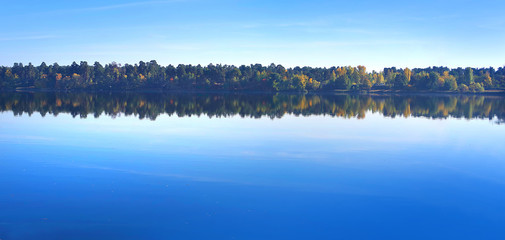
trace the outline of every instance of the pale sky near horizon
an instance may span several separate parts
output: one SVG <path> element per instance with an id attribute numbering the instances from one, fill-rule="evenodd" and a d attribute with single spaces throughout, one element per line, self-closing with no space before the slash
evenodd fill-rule
<path id="1" fill-rule="evenodd" d="M 202 0 L 116 1 L 9 1 L 3 2 L 0 20 L 3 24 L 0 34 L 0 65 L 10 66 L 15 62 L 39 64 L 44 61 L 49 64 L 56 62 L 66 65 L 73 61 L 133 63 L 155 60 L 161 65 L 194 64 L 206 65 L 210 63 L 236 65 L 261 63 L 267 65 L 271 63 L 281 64 L 287 67 L 300 66 L 324 67 L 350 65 L 365 65 L 368 70 L 380 70 L 385 67 L 421 67 L 438 66 L 461 67 L 501 67 L 505 65 L 505 1 L 493 0 L 401 1 L 397 0 L 381 1 L 360 0 L 356 1 L 304 1 L 224 0 L 206 1 Z"/>

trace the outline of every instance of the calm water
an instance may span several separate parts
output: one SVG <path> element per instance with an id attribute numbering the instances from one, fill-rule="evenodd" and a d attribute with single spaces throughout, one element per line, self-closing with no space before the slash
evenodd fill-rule
<path id="1" fill-rule="evenodd" d="M 505 99 L 500 97 L 412 96 L 288 95 L 122 94 L 97 94 L 1 93 L 0 101 L 0 239 L 328 239 L 505 239 Z"/>

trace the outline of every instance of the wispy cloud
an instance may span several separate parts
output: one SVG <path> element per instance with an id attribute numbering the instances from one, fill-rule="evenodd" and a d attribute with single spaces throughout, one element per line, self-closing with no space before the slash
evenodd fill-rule
<path id="1" fill-rule="evenodd" d="M 367 46 L 390 45 L 419 45 L 428 43 L 422 40 L 405 40 L 385 39 L 383 40 L 377 40 L 355 41 L 311 41 L 291 42 L 263 43 L 255 43 L 253 42 L 239 45 L 239 47 L 244 48 L 277 49 L 298 49 L 321 48 L 337 47 L 358 46 Z"/>
<path id="2" fill-rule="evenodd" d="M 384 30 L 380 30 L 383 32 L 368 29 L 360 28 L 350 28 L 352 27 L 344 28 L 337 28 L 330 27 L 326 28 L 307 28 L 301 29 L 304 31 L 310 33 L 321 33 L 325 34 L 334 33 L 348 33 L 357 34 L 376 35 L 382 32 L 384 35 Z M 386 32 L 389 34 L 396 34 L 398 33 L 393 33 L 390 31 Z"/>
<path id="3" fill-rule="evenodd" d="M 303 27 L 307 27 L 326 26 L 329 24 L 327 21 L 321 20 L 316 20 L 314 21 L 308 21 L 286 22 L 245 22 L 241 23 L 237 22 L 229 23 L 219 23 L 219 25 L 224 25 L 246 29 L 269 28 L 282 28 Z"/>
<path id="4" fill-rule="evenodd" d="M 108 5 L 88 7 L 69 9 L 62 9 L 53 11 L 45 12 L 41 12 L 41 14 L 50 14 L 65 13 L 69 13 L 84 12 L 103 11 L 119 9 L 136 7 L 147 6 L 151 6 L 167 4 L 181 2 L 185 2 L 189 0 L 164 0 L 162 1 L 143 1 L 131 2 L 119 4 Z"/>
<path id="5" fill-rule="evenodd" d="M 420 21 L 444 21 L 452 19 L 460 18 L 461 16 L 458 14 L 449 14 L 447 15 L 426 16 L 411 16 L 405 17 L 405 20 Z"/>
<path id="6" fill-rule="evenodd" d="M 186 51 L 192 51 L 201 50 L 209 47 L 204 44 L 193 44 L 189 43 L 185 44 L 175 44 L 169 43 L 171 44 L 162 44 L 158 45 L 159 49 L 169 50 Z"/>
<path id="7" fill-rule="evenodd" d="M 144 1 L 134 2 L 119 4 L 102 6 L 86 8 L 76 9 L 74 10 L 85 11 L 99 11 L 115 9 L 125 8 L 142 6 L 155 5 L 173 3 L 187 1 L 185 0 L 166 0 L 164 1 Z"/>
<path id="8" fill-rule="evenodd" d="M 25 36 L 7 37 L 0 37 L 0 41 L 11 41 L 28 40 L 36 40 L 49 39 L 58 38 L 58 36 L 50 35 L 34 35 L 30 36 Z"/>
<path id="9" fill-rule="evenodd" d="M 319 26 L 328 25 L 328 22 L 323 20 L 319 20 L 315 21 L 307 21 L 291 22 L 287 22 L 274 24 L 274 26 L 279 27 L 308 27 Z"/>
<path id="10" fill-rule="evenodd" d="M 501 31 L 501 30 L 505 29 L 505 21 L 504 19 L 490 18 L 489 19 L 485 19 L 475 24 L 476 27 L 481 29 L 497 31 Z"/>

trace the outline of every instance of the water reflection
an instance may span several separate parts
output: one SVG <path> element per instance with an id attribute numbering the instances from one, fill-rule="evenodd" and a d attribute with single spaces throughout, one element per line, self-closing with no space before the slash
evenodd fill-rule
<path id="1" fill-rule="evenodd" d="M 97 117 L 103 114 L 114 117 L 122 115 L 134 115 L 142 119 L 146 118 L 154 120 L 161 114 L 184 116 L 193 116 L 226 117 L 236 115 L 255 118 L 268 117 L 273 119 L 282 117 L 286 114 L 303 115 L 327 115 L 335 117 L 354 118 L 363 119 L 368 111 L 380 113 L 384 116 L 393 117 L 399 116 L 413 117 L 445 118 L 450 117 L 471 119 L 476 118 L 490 119 L 497 118 L 500 123 L 505 119 L 505 102 L 503 97 L 492 96 L 428 95 L 336 95 L 332 94 L 320 95 L 256 94 L 211 94 L 151 93 L 66 93 L 30 92 L 16 93 L 0 93 L 0 111 L 12 111 L 15 115 L 39 113 L 43 116 L 50 114 L 70 113 L 74 117 L 79 116 L 84 119 L 90 115 Z"/>
<path id="2" fill-rule="evenodd" d="M 486 96 L 448 96 L 418 95 L 410 96 L 219 94 L 190 94 L 128 93 L 124 94 L 48 93 L 0 93 L 0 168 L 0 239 L 336 239 L 504 239 L 505 205 L 505 147 L 505 128 L 486 119 L 503 121 L 505 109 L 503 98 Z M 136 118 L 156 119 L 156 121 L 140 121 Z M 436 122 L 427 118 L 448 119 Z M 171 117 L 167 115 L 203 117 Z"/>

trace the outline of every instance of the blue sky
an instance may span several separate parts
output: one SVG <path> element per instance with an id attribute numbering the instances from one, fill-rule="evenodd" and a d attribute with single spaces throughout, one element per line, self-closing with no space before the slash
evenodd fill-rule
<path id="1" fill-rule="evenodd" d="M 361 64 L 376 70 L 391 66 L 406 67 L 449 66 L 499 67 L 505 65 L 505 1 L 498 0 L 420 1 L 317 1 L 214 0 L 104 1 L 91 0 L 87 1 L 3 1 L 0 19 L 3 24 L 0 34 L 0 65 L 11 65 L 15 62 L 39 64 L 43 61 L 51 63 L 69 64 L 73 61 L 133 63 L 155 59 L 161 64 L 203 64 L 216 63 L 237 65 L 258 63 L 265 64 L 275 63 L 290 67 L 295 66 L 316 66 L 323 67 Z"/>

